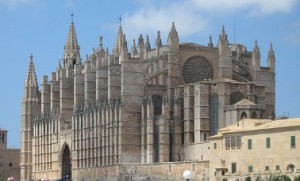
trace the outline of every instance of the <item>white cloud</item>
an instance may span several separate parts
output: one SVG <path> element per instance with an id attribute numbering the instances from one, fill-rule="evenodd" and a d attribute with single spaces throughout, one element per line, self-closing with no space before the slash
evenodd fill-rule
<path id="1" fill-rule="evenodd" d="M 38 2 L 38 0 L 0 0 L 0 6 L 1 4 L 10 8 L 15 8 L 21 5 L 30 5 L 34 4 Z"/>
<path id="2" fill-rule="evenodd" d="M 180 37 L 184 37 L 189 36 L 198 32 L 204 29 L 207 24 L 207 20 L 206 20 L 193 8 L 191 9 L 189 5 L 183 2 L 179 2 L 181 3 L 166 4 L 159 6 L 151 5 L 148 3 L 143 3 L 148 5 L 146 7 L 142 7 L 138 10 L 132 13 L 128 13 L 123 16 L 123 27 L 128 38 L 137 37 L 141 31 L 142 32 L 149 34 L 151 39 L 155 39 L 157 31 L 159 30 L 161 34 L 162 39 L 166 40 L 168 34 L 171 28 L 173 22 L 175 22 L 176 28 L 180 35 Z"/>
<path id="3" fill-rule="evenodd" d="M 295 21 L 291 26 L 290 29 L 290 33 L 286 36 L 286 40 L 290 43 L 294 45 L 299 46 L 300 44 L 300 30 L 299 32 L 300 26 L 300 20 Z"/>
<path id="4" fill-rule="evenodd" d="M 199 33 L 205 29 L 210 23 L 209 15 L 225 15 L 235 13 L 244 12 L 245 15 L 256 16 L 269 15 L 273 13 L 282 12 L 286 13 L 290 12 L 296 3 L 300 2 L 296 0 L 209 0 L 211 1 L 203 0 L 162 0 L 158 1 L 140 0 L 135 0 L 139 6 L 139 9 L 131 13 L 128 13 L 124 15 L 123 27 L 126 33 L 128 38 L 137 37 L 140 32 L 149 33 L 151 39 L 155 39 L 157 30 L 161 30 L 162 38 L 166 38 L 167 35 L 171 27 L 171 22 L 175 22 L 180 37 L 187 37 L 194 34 Z"/>
<path id="5" fill-rule="evenodd" d="M 297 0 L 225 0 L 213 0 L 209 1 L 205 0 L 189 0 L 200 10 L 212 11 L 219 12 L 224 12 L 246 10 L 250 12 L 251 14 L 255 13 L 264 14 L 269 14 L 277 12 L 289 12 L 297 2 Z"/>

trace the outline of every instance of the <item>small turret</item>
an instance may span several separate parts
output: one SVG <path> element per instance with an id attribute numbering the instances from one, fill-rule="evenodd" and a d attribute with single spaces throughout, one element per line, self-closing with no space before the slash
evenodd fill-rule
<path id="1" fill-rule="evenodd" d="M 252 58 L 252 65 L 253 63 L 254 70 L 259 70 L 260 68 L 260 61 L 261 63 L 260 57 L 261 59 L 260 53 L 260 49 L 259 49 L 257 41 L 255 41 L 255 45 L 253 49 Z"/>
<path id="2" fill-rule="evenodd" d="M 30 57 L 29 68 L 26 77 L 24 88 L 24 93 L 22 101 L 22 105 L 21 126 L 21 149 L 20 154 L 21 152 L 20 160 L 21 180 L 32 180 L 32 166 L 31 168 L 32 162 L 32 140 L 33 130 L 32 130 L 34 118 L 39 114 L 41 110 L 40 99 L 40 94 L 37 81 L 36 74 L 33 61 L 33 57 L 31 54 Z"/>
<path id="3" fill-rule="evenodd" d="M 105 56 L 105 51 L 103 47 L 103 38 L 104 37 L 100 36 L 99 41 L 99 43 L 100 41 L 99 46 L 95 52 L 96 58 L 98 61 L 102 58 L 106 57 Z"/>
<path id="4" fill-rule="evenodd" d="M 275 72 L 275 54 L 273 48 L 272 43 L 270 43 L 270 47 L 268 53 L 268 57 L 267 61 L 268 63 L 268 67 L 272 70 L 270 71 Z"/>
<path id="5" fill-rule="evenodd" d="M 169 32 L 168 39 L 168 45 L 175 48 L 179 46 L 179 39 L 178 32 L 177 32 L 175 27 L 175 23 L 173 21 L 171 31 Z"/>

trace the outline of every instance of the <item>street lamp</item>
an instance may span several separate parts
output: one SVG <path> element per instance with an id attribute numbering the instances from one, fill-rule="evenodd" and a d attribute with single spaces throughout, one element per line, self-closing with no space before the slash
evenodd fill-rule
<path id="1" fill-rule="evenodd" d="M 183 173 L 183 178 L 187 181 L 188 181 L 193 178 L 191 177 L 193 176 L 191 171 L 189 170 L 185 170 Z"/>

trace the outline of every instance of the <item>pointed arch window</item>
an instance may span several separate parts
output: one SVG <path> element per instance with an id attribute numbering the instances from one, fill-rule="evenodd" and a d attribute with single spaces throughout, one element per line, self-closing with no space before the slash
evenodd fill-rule
<path id="1" fill-rule="evenodd" d="M 152 97 L 153 101 L 154 111 L 154 115 L 161 115 L 162 113 L 162 96 L 158 95 L 153 95 Z"/>
<path id="2" fill-rule="evenodd" d="M 246 112 L 242 112 L 241 117 L 241 119 L 246 119 L 247 117 L 247 113 Z"/>
<path id="3" fill-rule="evenodd" d="M 71 174 L 72 176 L 71 172 L 72 168 L 71 167 L 71 155 L 70 150 L 68 146 L 67 145 L 64 149 L 62 157 L 62 179 L 69 180 L 67 179 L 71 179 Z"/>
<path id="4" fill-rule="evenodd" d="M 255 112 L 253 112 L 251 116 L 252 119 L 257 119 L 257 113 Z"/>
<path id="5" fill-rule="evenodd" d="M 219 126 L 218 116 L 219 116 L 218 114 L 219 110 L 219 106 L 218 102 L 219 98 L 217 94 L 214 94 L 211 98 L 211 104 L 210 106 L 211 110 L 210 114 L 211 113 L 210 125 L 210 129 L 211 135 L 213 135 L 217 134 L 217 133 Z"/>

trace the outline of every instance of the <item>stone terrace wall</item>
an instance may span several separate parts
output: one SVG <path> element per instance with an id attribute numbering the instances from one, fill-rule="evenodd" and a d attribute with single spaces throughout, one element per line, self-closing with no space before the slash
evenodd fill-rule
<path id="1" fill-rule="evenodd" d="M 208 160 L 203 162 L 179 162 L 165 163 L 143 164 L 133 164 L 119 165 L 100 167 L 89 168 L 83 169 L 79 169 L 73 170 L 73 176 L 72 180 L 77 181 L 108 181 L 106 180 L 115 181 L 168 181 L 166 180 L 175 181 L 183 181 L 182 175 L 185 170 L 190 170 L 193 174 L 193 179 L 190 181 L 208 180 L 209 172 L 209 164 Z"/>

